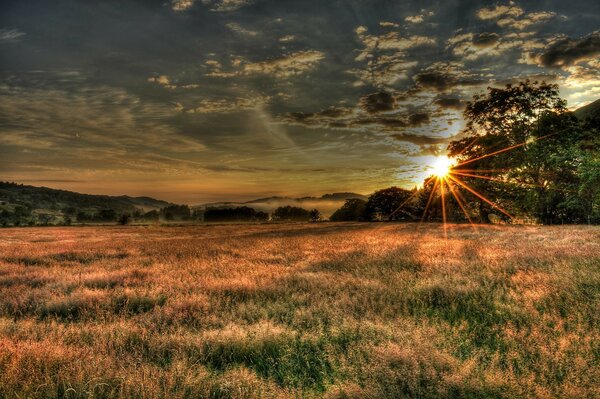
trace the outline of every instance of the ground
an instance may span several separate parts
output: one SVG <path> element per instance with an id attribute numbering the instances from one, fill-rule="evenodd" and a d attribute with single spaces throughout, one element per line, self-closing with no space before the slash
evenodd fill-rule
<path id="1" fill-rule="evenodd" d="M 447 240 L 440 225 L 373 223 L 340 224 L 336 223 L 275 225 L 158 227 L 65 227 L 0 229 L 0 398 L 36 398 L 184 398 L 325 397 L 332 398 L 439 398 L 600 397 L 600 227 L 449 226 Z"/>

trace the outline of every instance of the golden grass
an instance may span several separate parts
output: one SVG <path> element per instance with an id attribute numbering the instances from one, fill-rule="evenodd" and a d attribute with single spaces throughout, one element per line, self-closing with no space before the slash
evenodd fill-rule
<path id="1" fill-rule="evenodd" d="M 413 224 L 320 224 L 232 226 L 43 228 L 5 229 L 0 232 L 0 398 L 197 398 L 322 397 L 333 398 L 437 398 L 600 397 L 600 230 L 596 227 L 481 226 L 475 231 L 467 226 L 451 226 L 445 241 L 441 226 L 425 225 L 417 232 Z"/>

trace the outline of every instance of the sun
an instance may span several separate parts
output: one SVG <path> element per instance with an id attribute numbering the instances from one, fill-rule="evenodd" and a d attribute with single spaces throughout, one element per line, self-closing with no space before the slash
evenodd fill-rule
<path id="1" fill-rule="evenodd" d="M 446 156 L 438 156 L 435 160 L 430 167 L 431 170 L 434 175 L 439 178 L 443 178 L 447 176 L 450 172 L 452 168 L 453 164 L 452 160 Z"/>

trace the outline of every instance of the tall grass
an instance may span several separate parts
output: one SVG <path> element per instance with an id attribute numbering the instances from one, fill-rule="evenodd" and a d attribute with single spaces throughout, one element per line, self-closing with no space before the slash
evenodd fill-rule
<path id="1" fill-rule="evenodd" d="M 417 231 L 415 225 L 391 224 L 302 224 L 269 226 L 40 228 L 3 230 L 0 240 L 0 398 L 258 398 L 316 397 L 339 398 L 513 398 L 600 397 L 600 229 L 593 227 L 485 227 L 451 226 L 446 240 L 439 225 L 427 225 Z"/>

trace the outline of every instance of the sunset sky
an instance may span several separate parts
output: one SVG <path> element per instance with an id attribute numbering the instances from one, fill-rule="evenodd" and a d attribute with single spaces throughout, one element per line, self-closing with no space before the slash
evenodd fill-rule
<path id="1" fill-rule="evenodd" d="M 46 1 L 4 1 L 0 6 L 0 179 L 88 193 L 144 195 L 190 204 L 221 200 L 241 200 L 274 195 L 301 196 L 348 190 L 364 194 L 393 185 L 409 188 L 422 181 L 436 156 L 443 154 L 448 140 L 461 131 L 463 102 L 491 85 L 502 85 L 527 78 L 558 83 L 570 109 L 600 98 L 600 3 L 596 0 L 500 2 L 456 1 L 341 0 L 335 1 L 242 0 Z"/>

